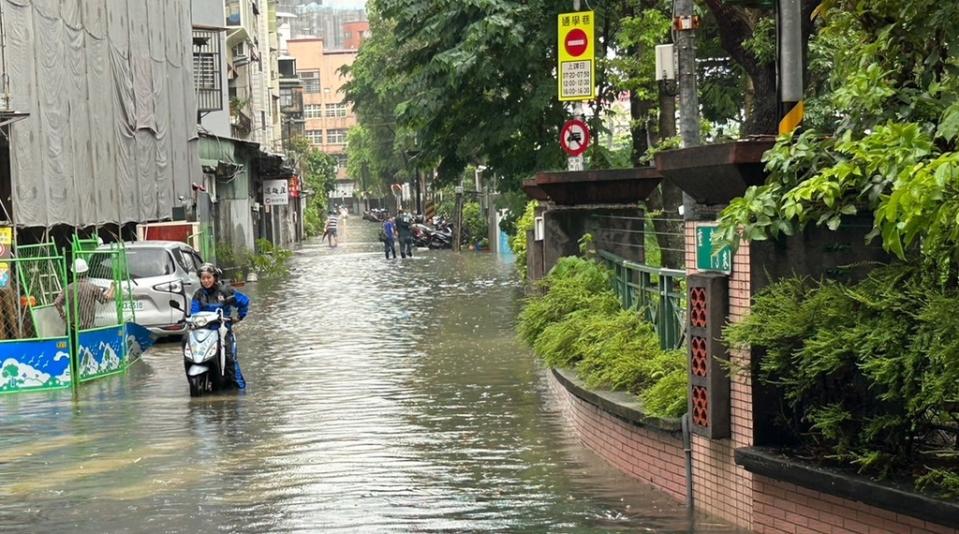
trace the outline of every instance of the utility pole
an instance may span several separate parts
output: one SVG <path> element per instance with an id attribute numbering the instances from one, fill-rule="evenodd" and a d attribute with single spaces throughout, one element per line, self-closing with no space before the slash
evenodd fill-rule
<path id="1" fill-rule="evenodd" d="M 673 6 L 674 16 L 674 39 L 677 49 L 678 78 L 680 109 L 680 134 L 684 148 L 698 146 L 701 142 L 699 133 L 700 123 L 698 92 L 696 77 L 695 31 L 699 24 L 698 17 L 694 16 L 694 0 L 674 0 Z M 697 218 L 695 200 L 684 192 L 683 197 L 683 217 L 688 220 Z"/>
<path id="2" fill-rule="evenodd" d="M 786 134 L 795 131 L 800 125 L 803 119 L 804 111 L 803 91 L 804 87 L 803 72 L 802 10 L 801 0 L 779 0 L 779 23 L 780 55 L 779 59 L 781 112 L 782 119 L 779 128 L 779 134 Z"/>
<path id="3" fill-rule="evenodd" d="M 456 194 L 454 224 L 453 247 L 453 251 L 457 253 L 461 251 L 461 240 L 463 220 L 463 187 L 462 182 L 455 188 Z"/>
<path id="4" fill-rule="evenodd" d="M 422 215 L 423 211 L 422 212 L 421 185 L 420 169 L 417 165 L 415 168 L 415 180 L 416 194 L 415 198 L 416 202 L 416 215 Z"/>
<path id="5" fill-rule="evenodd" d="M 699 105 L 696 75 L 695 38 L 695 30 L 698 25 L 698 18 L 694 17 L 693 0 L 674 0 L 674 27 L 676 34 L 675 41 L 677 45 L 679 74 L 678 78 L 680 105 L 680 132 L 684 147 L 691 147 L 700 145 L 699 124 Z"/>

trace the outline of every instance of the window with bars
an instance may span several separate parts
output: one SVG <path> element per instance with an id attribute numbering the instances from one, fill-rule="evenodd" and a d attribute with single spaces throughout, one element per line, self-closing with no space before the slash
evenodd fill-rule
<path id="1" fill-rule="evenodd" d="M 304 85 L 304 93 L 320 93 L 321 89 L 319 72 L 313 71 L 301 71 L 300 76 Z"/>
<path id="2" fill-rule="evenodd" d="M 325 117 L 346 117 L 348 112 L 346 103 L 342 103 L 325 104 Z"/>
<path id="3" fill-rule="evenodd" d="M 335 157 L 337 169 L 341 169 L 345 170 L 347 167 L 347 163 L 348 159 L 347 154 L 343 153 L 332 154 Z"/>
<path id="4" fill-rule="evenodd" d="M 311 144 L 323 144 L 323 130 L 305 130 L 305 136 Z"/>
<path id="5" fill-rule="evenodd" d="M 222 74 L 220 63 L 221 55 L 219 34 L 214 31 L 198 29 L 193 29 L 193 59 L 194 87 L 197 97 L 198 112 L 204 112 L 217 111 L 223 109 L 223 100 L 221 80 Z"/>
<path id="6" fill-rule="evenodd" d="M 347 130 L 345 129 L 329 129 L 327 131 L 326 140 L 327 144 L 334 145 L 345 144 L 346 140 Z"/>
<path id="7" fill-rule="evenodd" d="M 322 118 L 322 109 L 320 105 L 314 104 L 309 104 L 304 106 L 304 117 L 309 119 L 310 118 Z"/>

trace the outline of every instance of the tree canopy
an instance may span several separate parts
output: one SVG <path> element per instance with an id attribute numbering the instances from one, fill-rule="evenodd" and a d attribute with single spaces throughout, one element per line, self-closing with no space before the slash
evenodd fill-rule
<path id="1" fill-rule="evenodd" d="M 959 100 L 959 43 L 955 21 L 959 15 L 957 3 L 914 0 L 908 2 L 828 0 L 816 10 L 820 27 L 810 44 L 811 94 L 806 132 L 780 139 L 775 149 L 766 154 L 767 168 L 772 174 L 765 185 L 751 189 L 723 212 L 724 238 L 734 242 L 741 228 L 748 239 L 763 239 L 793 233 L 810 223 L 838 229 L 846 218 L 860 213 L 873 218 L 873 233 L 888 251 L 903 259 L 920 256 L 935 262 L 955 262 L 959 257 Z"/>

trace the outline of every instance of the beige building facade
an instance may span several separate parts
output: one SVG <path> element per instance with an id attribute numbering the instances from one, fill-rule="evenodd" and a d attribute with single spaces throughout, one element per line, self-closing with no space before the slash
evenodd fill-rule
<path id="1" fill-rule="evenodd" d="M 314 146 L 336 158 L 338 166 L 337 177 L 337 190 L 332 196 L 342 198 L 353 197 L 353 181 L 348 177 L 346 169 L 346 147 L 348 130 L 357 124 L 357 117 L 349 104 L 345 102 L 343 87 L 349 79 L 338 72 L 341 67 L 352 64 L 357 56 L 357 50 L 326 50 L 323 39 L 315 38 L 288 39 L 287 46 L 289 55 L 295 58 L 297 74 L 303 83 L 303 101 L 304 135 Z"/>

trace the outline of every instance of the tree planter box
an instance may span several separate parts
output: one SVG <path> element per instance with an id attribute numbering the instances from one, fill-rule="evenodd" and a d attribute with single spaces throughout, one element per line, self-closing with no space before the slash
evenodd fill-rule
<path id="1" fill-rule="evenodd" d="M 646 415 L 643 411 L 642 405 L 635 396 L 625 392 L 601 390 L 592 390 L 586 387 L 585 383 L 579 378 L 574 370 L 553 368 L 551 372 L 560 384 L 573 395 L 603 411 L 635 425 L 671 434 L 681 433 L 681 419 L 664 419 Z"/>
<path id="2" fill-rule="evenodd" d="M 765 181 L 766 175 L 762 161 L 763 154 L 775 145 L 774 140 L 765 138 L 757 140 L 750 140 L 665 151 L 656 155 L 656 168 L 666 180 L 674 184 L 701 204 L 709 205 L 726 204 L 732 199 L 741 196 L 749 186 L 760 185 Z"/>
<path id="3" fill-rule="evenodd" d="M 859 502 L 885 510 L 954 528 L 959 524 L 959 503 L 940 500 L 918 493 L 909 488 L 897 486 L 891 483 L 878 482 L 863 476 L 829 469 L 804 462 L 784 455 L 776 449 L 757 447 L 736 449 L 735 462 L 750 472 L 771 479 L 792 484 L 811 490 L 841 498 Z"/>
<path id="4" fill-rule="evenodd" d="M 531 182 L 546 194 L 550 200 L 560 205 L 629 204 L 645 200 L 661 182 L 662 177 L 656 169 L 649 167 L 642 168 L 595 170 L 568 172 L 541 172 Z M 527 194 L 534 198 L 526 187 L 527 182 L 523 184 Z"/>

